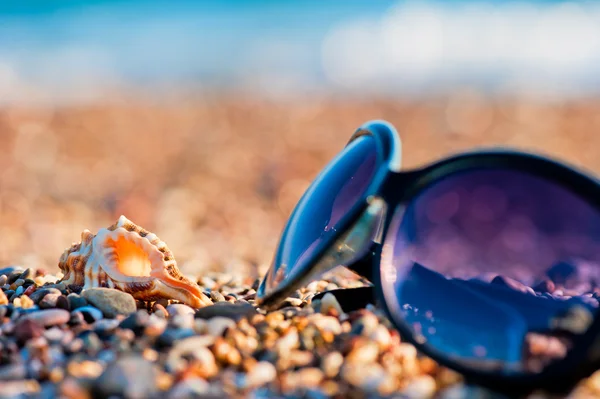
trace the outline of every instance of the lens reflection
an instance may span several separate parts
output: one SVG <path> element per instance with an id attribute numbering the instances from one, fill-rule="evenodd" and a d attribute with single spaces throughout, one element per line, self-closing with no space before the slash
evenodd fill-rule
<path id="1" fill-rule="evenodd" d="M 451 357 L 480 366 L 503 370 L 537 372 L 554 360 L 564 357 L 575 339 L 587 329 L 598 306 L 597 296 L 600 292 L 600 215 L 597 209 L 563 187 L 544 179 L 518 171 L 489 169 L 457 173 L 432 185 L 411 201 L 406 208 L 398 210 L 386 246 L 382 272 L 384 292 L 393 312 L 401 316 L 413 330 L 418 340 Z"/>
<path id="2" fill-rule="evenodd" d="M 375 139 L 371 136 L 361 136 L 353 141 L 330 163 L 309 188 L 291 217 L 287 233 L 280 244 L 280 257 L 275 260 L 258 292 L 259 297 L 265 295 L 292 274 L 298 272 L 297 267 L 314 254 L 320 243 L 336 233 L 340 221 L 365 193 L 371 182 L 376 171 L 377 163 L 377 149 Z M 356 257 L 362 255 L 357 252 Z"/>

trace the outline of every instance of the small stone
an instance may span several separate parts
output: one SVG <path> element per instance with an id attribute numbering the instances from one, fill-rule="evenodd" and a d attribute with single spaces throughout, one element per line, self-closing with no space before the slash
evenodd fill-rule
<path id="1" fill-rule="evenodd" d="M 210 384 L 203 379 L 197 377 L 184 380 L 175 385 L 170 391 L 167 397 L 169 399 L 183 399 L 199 397 L 203 397 L 210 391 Z"/>
<path id="2" fill-rule="evenodd" d="M 213 351 L 215 356 L 218 361 L 226 365 L 236 366 L 240 364 L 242 360 L 240 352 L 225 340 L 221 338 L 217 338 L 213 347 Z"/>
<path id="3" fill-rule="evenodd" d="M 124 315 L 128 315 L 137 311 L 135 300 L 131 295 L 115 289 L 105 288 L 90 288 L 82 292 L 82 296 L 89 302 L 102 311 L 103 315 L 109 318 L 113 318 L 120 314 Z"/>
<path id="4" fill-rule="evenodd" d="M 61 297 L 61 294 L 48 294 L 43 297 L 41 301 L 39 301 L 39 307 L 43 309 L 55 308 L 59 297 Z"/>
<path id="5" fill-rule="evenodd" d="M 379 353 L 379 348 L 377 344 L 371 341 L 365 341 L 365 342 L 353 349 L 346 357 L 348 362 L 366 365 L 374 362 L 377 360 Z"/>
<path id="6" fill-rule="evenodd" d="M 195 310 L 190 307 L 184 304 L 172 304 L 168 306 L 167 305 L 166 311 L 167 310 L 169 316 L 172 317 L 178 315 L 194 314 Z"/>
<path id="7" fill-rule="evenodd" d="M 34 338 L 42 336 L 44 332 L 44 328 L 38 323 L 32 320 L 26 318 L 19 321 L 16 325 L 14 330 L 14 334 L 18 342 L 22 344 Z"/>
<path id="8" fill-rule="evenodd" d="M 436 383 L 433 377 L 427 375 L 423 375 L 414 378 L 402 391 L 402 394 L 408 398 L 415 399 L 424 399 L 433 397 L 435 393 L 436 389 Z"/>
<path id="9" fill-rule="evenodd" d="M 102 342 L 97 334 L 93 331 L 87 330 L 80 334 L 79 334 L 78 338 L 82 340 L 84 350 L 91 354 L 95 354 L 102 349 Z"/>
<path id="10" fill-rule="evenodd" d="M 224 302 L 226 301 L 224 296 L 219 292 L 217 291 L 211 291 L 210 296 L 211 300 L 216 303 L 219 302 Z"/>
<path id="11" fill-rule="evenodd" d="M 156 382 L 158 375 L 158 369 L 154 364 L 137 355 L 130 355 L 119 359 L 114 363 L 109 365 L 101 375 L 94 382 L 92 390 L 94 396 L 103 397 L 117 396 L 121 397 L 142 398 L 152 397 L 158 393 Z"/>
<path id="12" fill-rule="evenodd" d="M 21 380 L 27 378 L 27 368 L 22 364 L 11 364 L 5 365 L 0 366 L 0 381 Z M 0 395 L 4 393 L 5 392 L 1 392 Z"/>
<path id="13" fill-rule="evenodd" d="M 337 376 L 342 365 L 344 361 L 344 358 L 341 353 L 337 352 L 331 352 L 324 356 L 322 360 L 321 366 L 325 374 L 329 378 L 333 378 Z"/>
<path id="14" fill-rule="evenodd" d="M 137 337 L 143 335 L 144 330 L 149 321 L 150 315 L 146 311 L 140 310 L 128 316 L 120 323 L 120 328 L 132 330 Z"/>
<path id="15" fill-rule="evenodd" d="M 271 363 L 264 361 L 260 361 L 254 365 L 247 375 L 246 379 L 248 387 L 258 387 L 266 384 L 272 381 L 276 378 L 277 374 L 276 368 Z"/>
<path id="16" fill-rule="evenodd" d="M 351 332 L 355 335 L 361 335 L 368 336 L 374 333 L 375 330 L 379 324 L 377 317 L 373 314 L 369 312 L 365 312 L 365 314 L 353 323 Z"/>
<path id="17" fill-rule="evenodd" d="M 379 387 L 386 379 L 386 373 L 382 366 L 376 363 L 371 364 L 367 367 L 363 364 L 353 364 L 347 363 L 342 366 L 341 373 L 342 378 L 349 383 L 368 392 L 372 392 L 377 391 Z"/>
<path id="18" fill-rule="evenodd" d="M 327 315 L 336 316 L 340 316 L 344 313 L 336 297 L 330 293 L 326 293 L 322 298 L 320 302 L 320 312 Z"/>
<path id="19" fill-rule="evenodd" d="M 19 398 L 40 397 L 37 395 L 39 393 L 41 388 L 39 383 L 33 379 L 22 379 L 24 380 L 8 381 L 2 383 L 2 393 L 4 398 Z"/>
<path id="20" fill-rule="evenodd" d="M 181 329 L 192 329 L 194 326 L 194 314 L 178 314 L 169 318 L 168 323 L 169 326 L 174 328 Z"/>
<path id="21" fill-rule="evenodd" d="M 299 336 L 298 332 L 296 328 L 290 328 L 289 331 L 276 341 L 275 345 L 275 349 L 276 349 L 278 353 L 289 353 L 292 349 L 296 349 L 299 344 Z"/>
<path id="22" fill-rule="evenodd" d="M 213 344 L 214 340 L 210 337 L 204 336 L 203 337 L 195 336 L 183 340 L 177 343 L 169 353 L 167 360 L 168 369 L 172 372 L 182 372 L 188 366 L 187 373 L 204 378 L 211 378 L 218 374 L 219 369 L 216 363 L 215 357 L 208 347 Z M 184 355 L 187 361 L 181 360 Z"/>
<path id="23" fill-rule="evenodd" d="M 317 368 L 304 368 L 294 372 L 289 372 L 283 375 L 281 384 L 285 390 L 293 391 L 299 389 L 308 389 L 318 387 L 318 386 L 324 378 L 323 372 Z"/>
<path id="24" fill-rule="evenodd" d="M 89 306 L 78 307 L 77 309 L 73 310 L 72 314 L 79 313 L 81 313 L 84 318 L 85 321 L 90 324 L 102 319 L 104 317 L 103 316 L 102 312 L 98 309 L 92 306 L 87 305 Z"/>
<path id="25" fill-rule="evenodd" d="M 225 331 L 229 328 L 235 328 L 236 322 L 229 318 L 218 316 L 219 317 L 214 317 L 208 320 L 207 329 L 208 334 L 212 336 L 222 336 Z"/>
<path id="26" fill-rule="evenodd" d="M 7 297 L 4 291 L 0 290 L 0 305 L 7 305 L 9 302 Z"/>
<path id="27" fill-rule="evenodd" d="M 24 271 L 23 271 L 19 277 L 19 279 L 27 280 L 31 275 L 32 277 L 32 272 L 31 268 L 28 268 Z"/>
<path id="28" fill-rule="evenodd" d="M 295 307 L 299 307 L 304 303 L 302 299 L 298 298 L 288 297 L 282 302 L 279 308 L 287 307 L 290 306 Z"/>
<path id="29" fill-rule="evenodd" d="M 1 274 L 0 277 L 0 287 L 1 287 L 7 284 L 8 280 L 8 276 L 4 274 Z"/>
<path id="30" fill-rule="evenodd" d="M 78 308 L 86 306 L 88 303 L 86 299 L 81 297 L 80 295 L 75 293 L 72 293 L 67 296 L 67 299 L 69 304 L 69 308 L 70 310 L 74 310 Z"/>
<path id="31" fill-rule="evenodd" d="M 167 323 L 165 319 L 159 317 L 154 314 L 150 314 L 146 323 L 146 327 L 143 334 L 150 337 L 160 336 L 165 330 Z"/>
<path id="32" fill-rule="evenodd" d="M 104 337 L 108 334 L 113 333 L 115 329 L 119 326 L 119 320 L 111 319 L 104 319 L 96 321 L 93 325 L 94 331 L 98 333 L 100 337 Z"/>
<path id="33" fill-rule="evenodd" d="M 154 303 L 153 307 L 153 311 L 156 316 L 161 318 L 165 318 L 165 320 L 168 316 L 168 313 L 165 307 L 162 305 L 158 303 Z"/>
<path id="34" fill-rule="evenodd" d="M 70 318 L 70 314 L 68 311 L 61 309 L 47 309 L 33 312 L 25 316 L 26 319 L 33 321 L 41 325 L 46 327 L 55 325 L 59 325 L 68 323 Z"/>
<path id="35" fill-rule="evenodd" d="M 380 324 L 370 336 L 370 339 L 379 345 L 380 350 L 383 351 L 387 349 L 392 343 L 392 338 L 388 328 Z"/>
<path id="36" fill-rule="evenodd" d="M 190 337 L 195 335 L 193 329 L 184 329 L 166 328 L 158 338 L 157 343 L 158 347 L 171 347 L 175 343 L 182 339 Z"/>
<path id="37" fill-rule="evenodd" d="M 239 303 L 233 304 L 226 302 L 218 302 L 211 306 L 208 306 L 198 309 L 195 314 L 195 318 L 210 319 L 217 316 L 229 318 L 233 320 L 238 321 L 243 318 L 250 318 L 257 313 L 255 308 L 251 305 L 247 303 Z"/>
<path id="38" fill-rule="evenodd" d="M 16 290 L 15 293 L 15 295 L 19 296 L 22 295 L 25 290 L 23 286 L 21 285 L 19 285 Z"/>
<path id="39" fill-rule="evenodd" d="M 30 299 L 32 299 L 35 303 L 39 303 L 39 301 L 43 299 L 46 295 L 51 294 L 61 295 L 61 291 L 55 288 L 40 288 L 29 295 Z"/>

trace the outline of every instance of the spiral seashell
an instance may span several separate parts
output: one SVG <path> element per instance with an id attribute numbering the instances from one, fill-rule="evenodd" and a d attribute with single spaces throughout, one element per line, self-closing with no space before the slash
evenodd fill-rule
<path id="1" fill-rule="evenodd" d="M 59 261 L 59 267 L 65 276 L 61 281 L 71 285 L 80 286 L 84 289 L 95 287 L 105 287 L 118 289 L 128 293 L 138 300 L 151 301 L 163 298 L 176 300 L 196 308 L 211 305 L 212 301 L 202 292 L 199 286 L 182 275 L 178 268 L 173 255 L 164 242 L 154 234 L 136 225 L 124 216 L 120 216 L 117 222 L 108 228 L 100 229 L 96 235 L 87 230 L 83 231 L 80 243 L 75 243 L 63 253 Z"/>

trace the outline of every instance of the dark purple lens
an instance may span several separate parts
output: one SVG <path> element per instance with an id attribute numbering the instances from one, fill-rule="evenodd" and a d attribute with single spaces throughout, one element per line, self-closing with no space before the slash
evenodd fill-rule
<path id="1" fill-rule="evenodd" d="M 279 246 L 279 256 L 275 261 L 264 282 L 260 294 L 265 294 L 281 282 L 304 261 L 310 258 L 321 242 L 336 233 L 336 229 L 340 221 L 365 193 L 371 182 L 376 171 L 377 161 L 377 149 L 375 139 L 371 136 L 361 136 L 350 143 L 324 170 L 311 185 L 292 214 L 287 232 Z"/>
<path id="2" fill-rule="evenodd" d="M 576 338 L 587 329 L 598 306 L 597 295 L 600 290 L 600 211 L 558 183 L 516 170 L 485 169 L 456 173 L 427 187 L 405 207 L 397 210 L 386 244 L 382 264 L 382 279 L 384 292 L 392 312 L 411 328 L 416 339 L 433 349 L 462 362 L 506 370 L 537 372 L 552 361 L 564 357 Z"/>

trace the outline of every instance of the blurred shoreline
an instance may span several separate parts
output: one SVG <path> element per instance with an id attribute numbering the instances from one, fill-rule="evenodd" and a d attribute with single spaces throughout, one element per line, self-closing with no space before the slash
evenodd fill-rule
<path id="1" fill-rule="evenodd" d="M 58 257 L 86 228 L 94 232 L 113 223 L 122 214 L 155 233 L 169 245 L 185 274 L 213 270 L 256 275 L 265 272 L 284 223 L 301 194 L 321 168 L 343 147 L 354 130 L 368 119 L 387 119 L 399 129 L 403 142 L 404 167 L 417 167 L 455 152 L 498 145 L 543 153 L 588 171 L 600 173 L 599 97 L 576 101 L 544 102 L 523 98 L 489 97 L 471 89 L 423 100 L 395 99 L 370 96 L 344 98 L 328 95 L 269 98 L 247 93 L 195 94 L 174 94 L 158 98 L 128 93 L 77 105 L 0 106 L 0 147 L 5 150 L 0 160 L 0 265 L 18 264 L 56 271 Z"/>

